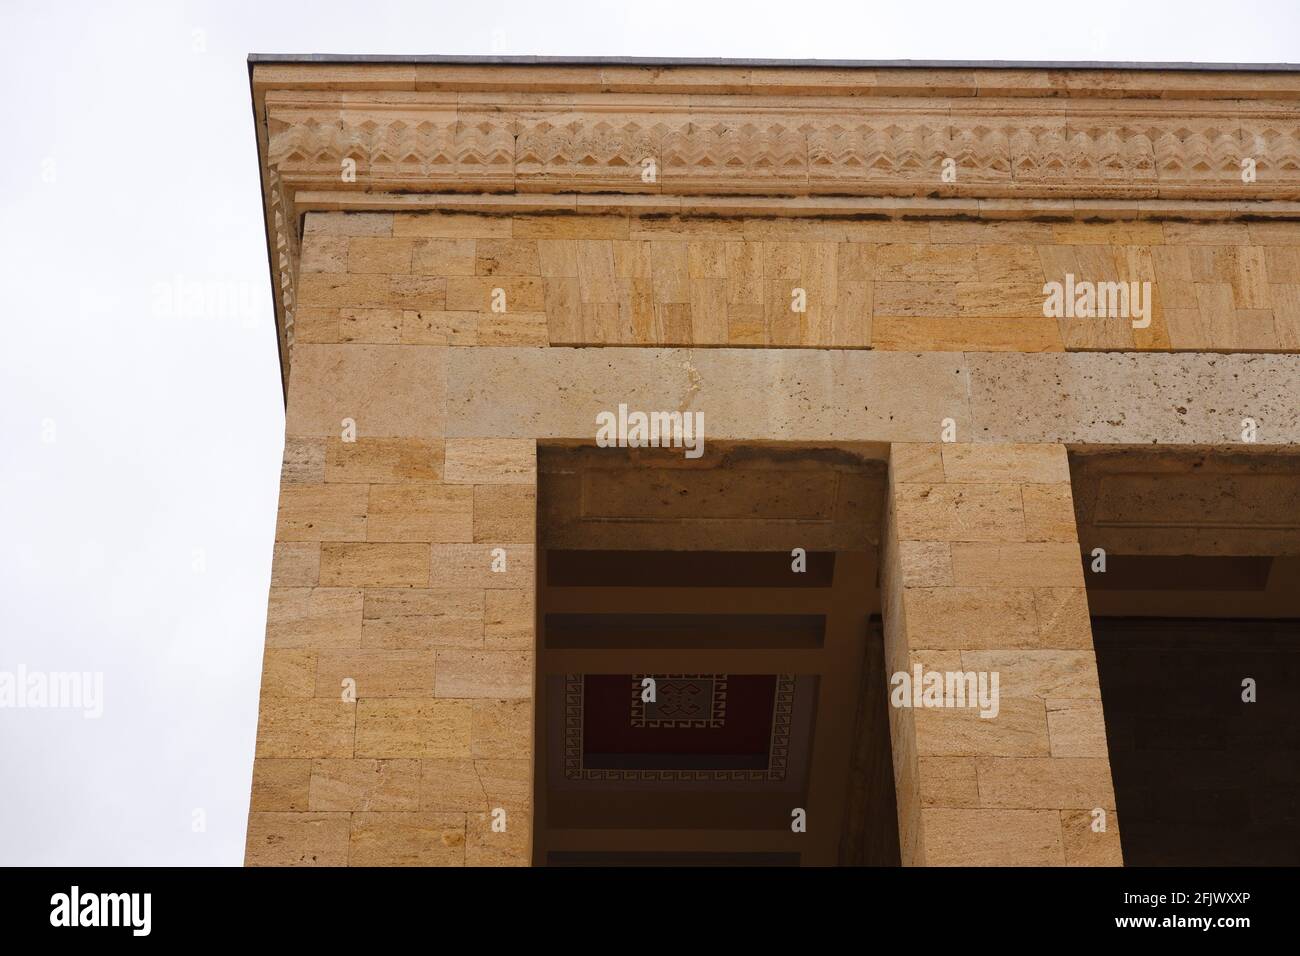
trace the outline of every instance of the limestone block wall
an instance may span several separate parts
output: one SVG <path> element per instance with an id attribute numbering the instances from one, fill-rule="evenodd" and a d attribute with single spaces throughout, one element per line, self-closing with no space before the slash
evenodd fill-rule
<path id="1" fill-rule="evenodd" d="M 977 709 L 892 707 L 890 713 L 902 854 L 904 865 L 1119 865 L 1122 861 L 1095 657 L 1064 446 L 1057 444 L 901 444 L 892 445 L 883 588 L 887 671 L 998 672 L 1001 703 L 996 717 L 982 717 Z M 1103 811 L 1105 830 L 1094 829 L 1095 811 Z"/>
<path id="2" fill-rule="evenodd" d="M 419 348 L 399 363 L 380 346 L 341 345 L 294 369 L 271 589 L 246 858 L 249 865 L 521 865 L 530 860 L 534 559 L 536 443 L 526 440 L 443 439 L 441 433 L 440 349 Z M 355 440 L 344 440 L 345 418 L 355 423 Z M 407 378 L 385 374 L 400 363 Z"/>
<path id="3" fill-rule="evenodd" d="M 649 408 L 703 407 L 716 439 L 895 442 L 884 595 L 890 669 L 999 669 L 1004 701 L 1000 717 L 904 710 L 891 713 L 905 862 L 1118 864 L 1120 853 L 1063 442 L 1226 442 L 1247 413 L 1260 419 L 1264 444 L 1295 440 L 1294 356 L 1022 354 L 1097 351 L 1295 351 L 1300 345 L 1300 230 L 1295 223 L 936 221 L 309 211 L 304 218 L 290 350 L 286 445 L 247 851 L 249 864 L 522 864 L 530 861 L 536 440 L 592 438 L 593 412 L 635 397 Z M 1070 273 L 1097 281 L 1152 281 L 1153 322 L 1044 319 L 1042 285 Z M 947 415 L 959 420 L 959 445 L 931 445 Z M 1107 811 L 1106 832 L 1091 831 L 1093 809 Z M 794 289 L 805 294 L 805 311 L 791 309 Z M 493 810 L 505 810 L 505 830 L 493 829 Z M 508 569 L 491 570 L 499 547 Z"/>
<path id="4" fill-rule="evenodd" d="M 1293 351 L 1300 348 L 1300 225 L 1293 223 L 898 221 L 551 215 L 496 216 L 429 212 L 421 213 L 309 213 L 305 220 L 294 341 L 474 345 L 680 345 L 861 348 L 888 350 L 1041 352 L 1071 350 Z M 1150 326 L 1135 329 L 1130 318 L 1052 318 L 1043 316 L 1045 282 L 1065 282 L 1068 274 L 1077 282 L 1150 282 Z M 793 310 L 795 291 L 800 289 L 807 308 Z"/>

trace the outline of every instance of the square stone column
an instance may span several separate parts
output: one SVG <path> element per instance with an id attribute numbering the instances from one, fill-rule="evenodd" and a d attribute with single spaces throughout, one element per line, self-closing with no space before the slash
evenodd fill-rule
<path id="1" fill-rule="evenodd" d="M 997 717 L 981 717 L 979 708 L 895 706 L 891 685 L 890 721 L 903 864 L 909 865 L 1120 865 L 1122 861 L 1096 665 L 1065 450 L 1060 444 L 1008 445 L 939 443 L 892 445 L 888 511 L 882 563 L 886 666 L 889 675 L 915 671 L 998 673 L 999 696 Z"/>
<path id="2" fill-rule="evenodd" d="M 249 865 L 528 865 L 531 856 L 534 555 L 537 447 L 532 439 L 443 438 L 445 349 L 413 345 L 299 344 L 290 383 L 285 456 L 271 589 L 246 858 Z"/>

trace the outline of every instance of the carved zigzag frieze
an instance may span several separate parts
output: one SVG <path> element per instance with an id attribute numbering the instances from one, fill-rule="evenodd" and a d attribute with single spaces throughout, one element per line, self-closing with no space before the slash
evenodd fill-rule
<path id="1" fill-rule="evenodd" d="M 410 102 L 371 109 L 350 101 L 346 108 L 296 103 L 269 107 L 269 160 L 284 180 L 299 186 L 350 183 L 340 174 L 346 160 L 354 163 L 356 188 L 440 191 L 571 191 L 962 196 L 1294 199 L 1300 196 L 1300 110 L 1289 105 L 1227 113 L 1219 106 L 1167 104 L 1071 112 L 1060 107 L 960 110 L 949 104 L 824 104 L 812 108 L 732 107 L 724 111 L 661 104 L 585 109 L 504 104 L 496 108 Z"/>

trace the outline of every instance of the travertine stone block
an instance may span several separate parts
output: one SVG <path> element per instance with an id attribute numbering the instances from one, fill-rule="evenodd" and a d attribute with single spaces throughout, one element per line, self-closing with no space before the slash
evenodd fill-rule
<path id="1" fill-rule="evenodd" d="M 325 459 L 325 442 L 320 439 L 304 439 L 286 438 L 283 456 L 281 480 L 285 483 L 319 483 L 324 481 Z"/>
<path id="2" fill-rule="evenodd" d="M 318 759 L 311 762 L 310 777 L 310 809 L 314 811 L 414 811 L 419 809 L 420 761 L 412 759 L 379 760 L 365 759 Z"/>
<path id="3" fill-rule="evenodd" d="M 351 821 L 348 813 L 256 812 L 250 813 L 247 836 L 245 863 L 251 866 L 346 866 L 349 862 L 348 844 Z"/>
<path id="4" fill-rule="evenodd" d="M 473 538 L 474 510 L 473 489 L 445 485 L 412 483 L 397 485 L 372 485 L 369 489 L 369 502 L 366 529 L 368 540 L 380 542 L 470 542 Z"/>
<path id="5" fill-rule="evenodd" d="M 443 467 L 443 442 L 439 440 L 358 437 L 355 441 L 347 442 L 335 437 L 326 440 L 324 478 L 325 482 L 342 482 L 364 484 L 383 484 L 407 482 L 433 482 L 441 480 Z"/>
<path id="6" fill-rule="evenodd" d="M 534 549 L 532 545 L 518 544 L 476 544 L 472 545 L 450 544 L 434 544 L 432 548 L 432 586 L 436 588 L 454 588 L 519 589 L 531 587 L 534 573 Z"/>
<path id="7" fill-rule="evenodd" d="M 505 590 L 493 589 L 485 592 L 484 643 L 487 649 L 507 649 L 516 650 L 531 649 L 534 643 L 534 608 L 533 593 L 529 590 Z"/>
<path id="8" fill-rule="evenodd" d="M 1015 484 L 950 484 L 900 483 L 895 487 L 895 504 L 899 533 L 903 539 L 925 541 L 1000 542 L 1025 540 L 1025 519 L 1020 486 Z"/>
<path id="9" fill-rule="evenodd" d="M 270 591 L 266 640 L 268 648 L 307 648 L 354 647 L 360 645 L 362 613 L 362 592 L 355 588 L 274 587 Z"/>
<path id="10" fill-rule="evenodd" d="M 1087 698 L 1064 699 L 1050 698 L 1046 700 L 1048 725 L 1052 757 L 1080 757 L 1107 758 L 1107 751 L 1105 727 L 1099 689 Z"/>
<path id="11" fill-rule="evenodd" d="M 1032 758 L 989 756 L 976 759 L 981 799 L 983 806 L 1013 808 L 1049 808 L 1114 807 L 1114 795 L 1111 783 L 1109 763 L 1105 758 L 1053 757 L 1036 757 Z"/>
<path id="12" fill-rule="evenodd" d="M 978 785 L 974 758 L 965 756 L 920 756 L 918 761 L 920 801 L 924 807 L 974 808 L 979 806 Z"/>
<path id="13" fill-rule="evenodd" d="M 1040 700 L 1009 698 L 1002 695 L 997 717 L 983 718 L 976 707 L 917 709 L 915 716 L 918 752 L 922 756 L 972 756 L 984 754 L 1012 757 L 1047 757 L 1051 751 L 1044 703 Z"/>
<path id="14" fill-rule="evenodd" d="M 1063 866 L 1065 862 L 1059 813 L 1051 810 L 1021 810 L 926 808 L 920 812 L 925 835 L 925 864 L 933 866 Z"/>
<path id="15" fill-rule="evenodd" d="M 420 796 L 420 809 L 431 811 L 454 812 L 479 811 L 487 809 L 488 799 L 479 768 L 480 762 L 467 759 L 425 759 L 421 761 Z"/>
<path id="16" fill-rule="evenodd" d="M 954 581 L 959 586 L 975 586 L 1011 588 L 1038 585 L 1053 587 L 1083 586 L 1082 567 L 1077 543 L 1002 543 L 978 544 L 955 541 L 952 545 Z"/>
<path id="17" fill-rule="evenodd" d="M 945 478 L 949 482 L 971 483 L 976 482 L 1069 483 L 1070 477 L 1067 457 L 1064 447 L 1057 445 L 1036 445 L 968 444 L 949 443 L 940 445 Z"/>
<path id="18" fill-rule="evenodd" d="M 1032 588 L 966 587 L 908 587 L 903 594 L 910 634 L 915 635 L 916 647 L 935 648 L 978 649 L 1032 647 L 1039 646 L 1039 625 Z"/>
<path id="19" fill-rule="evenodd" d="M 480 589 L 450 589 L 372 588 L 365 591 L 361 642 L 363 646 L 393 650 L 444 647 L 477 647 L 482 645 L 484 634 L 484 591 Z"/>
<path id="20" fill-rule="evenodd" d="M 317 584 L 319 579 L 319 569 L 320 547 L 318 543 L 287 543 L 277 542 L 274 547 L 272 564 L 271 583 L 272 587 L 311 587 Z"/>
<path id="21" fill-rule="evenodd" d="M 474 486 L 473 541 L 479 543 L 533 542 L 536 535 L 536 484 L 490 484 Z"/>
<path id="22" fill-rule="evenodd" d="M 526 810 L 498 807 L 489 812 L 467 813 L 466 866 L 527 866 L 531 861 L 531 840 L 530 815 Z M 493 825 L 498 819 L 504 826 L 504 830 Z"/>
<path id="23" fill-rule="evenodd" d="M 1067 542 L 1076 540 L 1074 508 L 1069 483 L 1055 484 L 1026 484 L 1021 487 L 1024 508 L 1025 540 L 1032 542 Z"/>
<path id="24" fill-rule="evenodd" d="M 366 535 L 367 493 L 366 486 L 343 484 L 323 484 L 286 484 L 281 491 L 276 537 L 282 541 L 363 541 Z"/>
<path id="25" fill-rule="evenodd" d="M 251 805 L 251 812 L 280 811 L 305 812 L 308 808 L 309 783 L 311 772 L 311 760 L 303 758 L 258 758 L 254 759 Z"/>
<path id="26" fill-rule="evenodd" d="M 349 864 L 355 866 L 462 866 L 465 861 L 465 814 L 455 813 L 403 812 L 357 812 L 352 815 L 349 854 Z"/>
<path id="27" fill-rule="evenodd" d="M 339 438 L 345 429 L 344 418 L 353 420 L 357 438 L 388 437 L 431 439 L 442 437 L 446 349 L 431 346 L 357 345 L 301 345 L 294 350 L 294 368 L 290 378 L 286 427 L 289 435 Z"/>
<path id="28" fill-rule="evenodd" d="M 1095 657 L 1091 650 L 1083 651 L 1024 649 L 962 650 L 961 663 L 967 670 L 1000 672 L 1000 692 L 1011 698 L 1035 698 L 1047 700 L 1049 732 L 1052 724 L 1053 705 L 1065 706 L 1070 701 L 1092 704 L 1100 700 L 1100 694 Z"/>
<path id="29" fill-rule="evenodd" d="M 304 698 L 314 696 L 317 660 L 316 650 L 268 648 L 264 651 L 261 692 L 264 697 L 295 697 Z"/>
<path id="30" fill-rule="evenodd" d="M 404 311 L 396 309 L 366 309 L 346 308 L 339 310 L 337 341 L 342 343 L 396 344 L 401 341 L 401 325 Z"/>
<path id="31" fill-rule="evenodd" d="M 950 544 L 946 542 L 927 542 L 897 541 L 897 550 L 901 583 L 908 588 L 944 587 L 953 585 Z"/>
<path id="32" fill-rule="evenodd" d="M 536 442 L 525 439 L 475 439 L 449 438 L 445 445 L 445 480 L 450 483 L 465 484 L 536 484 Z"/>
<path id="33" fill-rule="evenodd" d="M 351 757 L 353 752 L 356 705 L 335 699 L 318 699 L 276 698 L 264 696 L 261 703 L 257 742 L 257 756 L 293 758 L 314 757 Z"/>
<path id="34" fill-rule="evenodd" d="M 1111 808 L 1092 808 L 1060 811 L 1063 843 L 1067 866 L 1123 866 L 1117 813 Z M 1099 818 L 1095 813 L 1095 809 L 1104 809 L 1105 817 Z M 1100 819 L 1105 824 L 1105 830 L 1098 829 Z"/>
<path id="35" fill-rule="evenodd" d="M 363 544 L 328 544 L 322 546 L 321 563 L 321 583 L 327 586 L 393 587 L 398 586 L 424 587 L 429 584 L 430 556 L 428 546 L 419 544 L 367 543 Z"/>
<path id="36" fill-rule="evenodd" d="M 533 661 L 531 652 L 511 651 L 479 651 L 455 649 L 441 649 L 437 652 L 436 679 L 434 695 L 440 698 L 487 698 L 500 700 L 531 698 L 533 684 Z"/>
<path id="37" fill-rule="evenodd" d="M 462 700 L 363 698 L 356 705 L 356 756 L 382 758 L 419 757 L 446 758 L 470 756 L 471 702 Z"/>
<path id="38" fill-rule="evenodd" d="M 519 759 L 532 752 L 532 703 L 525 700 L 475 700 L 473 704 L 472 727 L 472 751 L 475 759 Z"/>
<path id="39" fill-rule="evenodd" d="M 346 691 L 361 699 L 387 697 L 409 698 L 432 696 L 435 679 L 435 661 L 432 651 L 416 650 L 383 650 L 366 647 L 361 649 L 321 651 L 316 663 L 315 696 L 337 698 Z"/>

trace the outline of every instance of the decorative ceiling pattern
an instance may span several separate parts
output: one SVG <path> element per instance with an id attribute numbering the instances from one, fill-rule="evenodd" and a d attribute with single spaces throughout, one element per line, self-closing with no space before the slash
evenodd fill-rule
<path id="1" fill-rule="evenodd" d="M 630 721 L 632 727 L 655 728 L 722 728 L 726 724 L 727 674 L 672 674 L 666 675 L 634 675 L 630 683 L 631 700 Z M 653 699 L 647 699 L 650 695 L 646 680 L 653 681 Z"/>
<path id="2" fill-rule="evenodd" d="M 797 680 L 794 675 L 570 675 L 563 679 L 563 775 L 570 781 L 618 783 L 692 783 L 785 781 L 790 768 L 792 735 L 802 739 L 808 728 L 795 728 Z M 642 703 L 640 691 L 643 676 L 656 677 L 658 705 Z"/>

